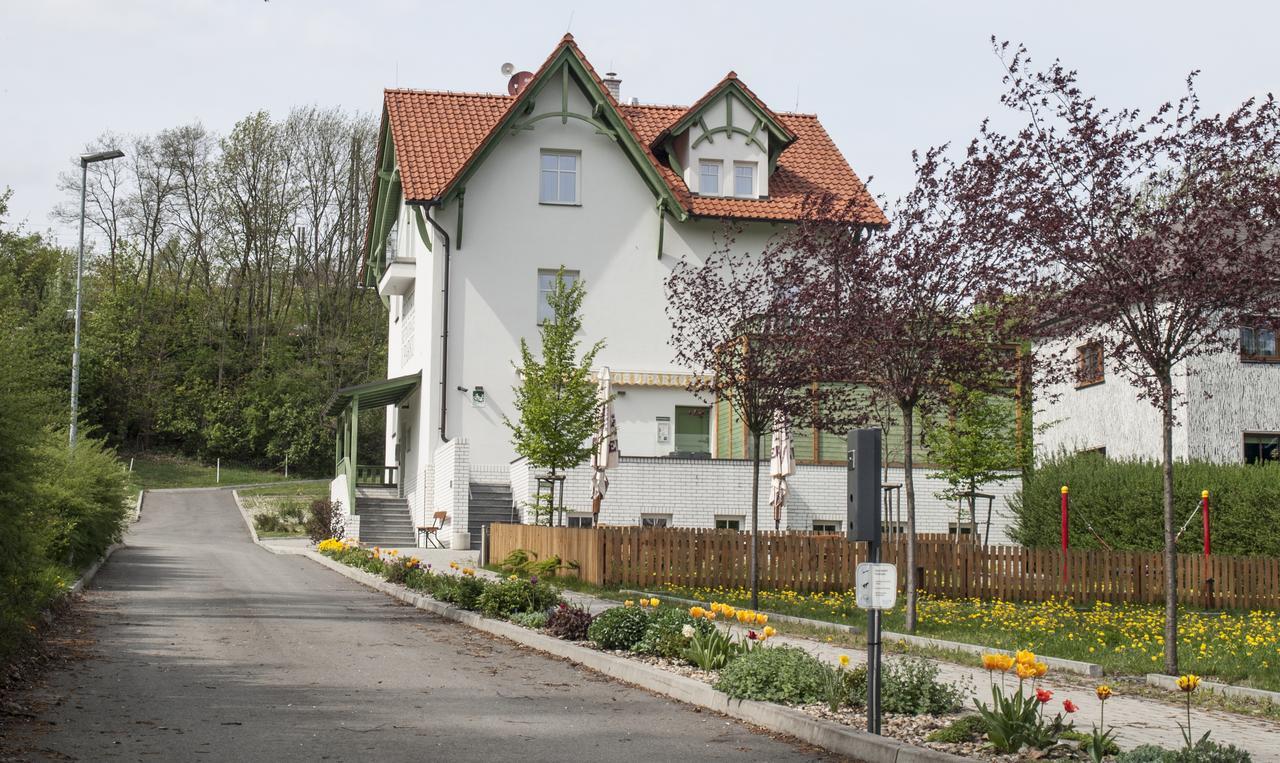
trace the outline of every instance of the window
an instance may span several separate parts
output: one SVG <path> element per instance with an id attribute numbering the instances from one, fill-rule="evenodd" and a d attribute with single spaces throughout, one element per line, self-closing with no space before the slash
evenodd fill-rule
<path id="1" fill-rule="evenodd" d="M 559 269 L 539 269 L 538 275 L 537 315 L 536 316 L 537 324 L 541 325 L 554 319 L 554 312 L 549 301 L 549 295 L 554 291 Z M 563 276 L 566 287 L 571 286 L 579 279 L 580 275 L 578 271 L 563 270 Z"/>
<path id="2" fill-rule="evenodd" d="M 695 406 L 675 406 L 675 451 L 680 455 L 710 453 L 710 408 Z"/>
<path id="3" fill-rule="evenodd" d="M 813 531 L 817 533 L 830 533 L 832 534 L 840 532 L 840 522 L 836 520 L 814 520 L 812 524 Z"/>
<path id="4" fill-rule="evenodd" d="M 1280 433 L 1244 433 L 1244 455 L 1245 463 L 1251 464 L 1280 463 Z"/>
<path id="5" fill-rule="evenodd" d="M 1259 326 L 1257 327 L 1241 327 L 1240 332 L 1240 352 L 1242 360 L 1253 362 L 1280 362 L 1280 356 L 1277 352 L 1275 330 Z"/>
<path id="6" fill-rule="evenodd" d="M 399 220 L 397 219 L 390 227 L 386 235 L 384 243 L 384 261 L 389 263 L 397 260 L 398 250 L 398 242 L 399 238 L 398 231 Z"/>
<path id="7" fill-rule="evenodd" d="M 1097 342 L 1091 342 L 1077 348 L 1077 387 L 1084 387 L 1102 383 L 1105 379 L 1104 372 L 1104 358 L 1102 345 Z"/>
<path id="8" fill-rule="evenodd" d="M 717 516 L 714 521 L 716 529 L 720 529 L 740 531 L 743 517 L 735 517 Z"/>
<path id="9" fill-rule="evenodd" d="M 671 515 L 667 514 L 663 515 L 655 514 L 641 514 L 640 523 L 640 527 L 657 528 L 665 528 L 670 526 Z"/>
<path id="10" fill-rule="evenodd" d="M 722 165 L 721 161 L 701 160 L 699 164 L 699 183 L 698 190 L 699 194 L 711 196 L 719 195 L 721 191 L 721 169 Z"/>
<path id="11" fill-rule="evenodd" d="M 1096 446 L 1098 447 L 1086 448 L 1080 451 L 1082 453 L 1093 454 L 1106 459 L 1107 451 L 1106 446 Z"/>
<path id="12" fill-rule="evenodd" d="M 734 196 L 750 198 L 756 196 L 755 187 L 755 164 L 738 162 L 734 166 Z"/>
<path id="13" fill-rule="evenodd" d="M 541 155 L 540 190 L 540 202 L 546 204 L 556 204 L 575 205 L 579 203 L 579 154 L 575 152 L 559 151 L 543 151 Z"/>
<path id="14" fill-rule="evenodd" d="M 569 514 L 566 518 L 566 523 L 569 528 L 589 528 L 593 527 L 593 516 L 589 513 L 584 513 L 580 514 Z"/>
<path id="15" fill-rule="evenodd" d="M 969 536 L 976 533 L 976 528 L 975 524 L 968 522 L 956 523 L 958 522 L 949 522 L 948 534 L 952 536 Z"/>

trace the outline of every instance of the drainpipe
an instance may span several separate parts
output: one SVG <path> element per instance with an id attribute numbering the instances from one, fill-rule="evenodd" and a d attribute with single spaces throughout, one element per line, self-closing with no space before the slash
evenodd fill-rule
<path id="1" fill-rule="evenodd" d="M 442 442 L 447 441 L 446 430 L 448 389 L 447 384 L 449 321 L 450 235 L 432 217 L 430 211 L 432 207 L 439 207 L 441 203 L 438 199 L 425 202 L 408 202 L 421 208 L 426 220 L 440 236 L 443 244 L 444 267 L 442 291 L 442 346 L 440 376 L 440 415 L 439 434 Z"/>

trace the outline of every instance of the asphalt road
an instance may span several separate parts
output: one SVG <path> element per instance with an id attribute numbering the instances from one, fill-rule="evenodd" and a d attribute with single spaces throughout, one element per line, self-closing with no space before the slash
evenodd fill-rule
<path id="1" fill-rule="evenodd" d="M 753 731 L 739 723 L 674 702 L 400 604 L 302 558 L 274 555 L 252 544 L 229 491 L 149 492 L 141 519 L 89 589 L 83 604 L 94 640 L 90 658 L 49 675 L 33 697 L 44 710 L 8 737 L 9 753 L 38 760 L 169 760 L 554 761 L 829 760 L 824 753 Z"/>

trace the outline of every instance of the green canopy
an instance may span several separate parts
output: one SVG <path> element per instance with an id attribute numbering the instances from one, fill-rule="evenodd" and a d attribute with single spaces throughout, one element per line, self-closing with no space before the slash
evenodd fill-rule
<path id="1" fill-rule="evenodd" d="M 358 400 L 360 409 L 364 410 L 398 404 L 411 393 L 420 383 L 421 371 L 410 375 L 342 388 L 336 391 L 327 408 L 327 413 L 332 416 L 340 415 L 354 400 Z"/>

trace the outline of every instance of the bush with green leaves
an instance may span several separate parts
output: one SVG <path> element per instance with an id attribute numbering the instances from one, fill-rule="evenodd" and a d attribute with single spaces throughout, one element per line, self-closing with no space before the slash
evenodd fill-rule
<path id="1" fill-rule="evenodd" d="M 683 634 L 686 627 L 692 628 L 695 633 L 706 633 L 716 628 L 712 623 L 703 618 L 694 618 L 685 609 L 661 608 L 654 611 L 642 636 L 631 648 L 634 652 L 668 658 L 681 657 L 689 643 L 689 638 Z"/>
<path id="2" fill-rule="evenodd" d="M 317 544 L 321 541 L 328 538 L 340 538 L 344 536 L 345 517 L 341 502 L 335 502 L 324 498 L 311 503 L 305 527 L 308 535 L 312 542 Z"/>
<path id="3" fill-rule="evenodd" d="M 479 609 L 485 616 L 497 618 L 506 618 L 517 612 L 544 612 L 559 601 L 559 592 L 547 583 L 539 581 L 532 582 L 528 579 L 507 580 L 487 583 L 477 602 Z"/>
<path id="4" fill-rule="evenodd" d="M 629 650 L 642 639 L 653 617 L 647 608 L 619 606 L 607 610 L 596 617 L 590 625 L 587 636 L 601 648 L 611 650 Z"/>
<path id="5" fill-rule="evenodd" d="M 908 715 L 941 714 L 952 712 L 961 708 L 968 694 L 963 687 L 938 681 L 939 669 L 936 663 L 918 658 L 906 658 L 887 662 L 883 665 L 881 682 L 882 692 L 881 706 L 885 712 Z"/>
<path id="6" fill-rule="evenodd" d="M 1170 750 L 1154 745 L 1143 745 L 1118 755 L 1115 759 L 1116 763 L 1249 763 L 1252 759 L 1248 752 L 1229 744 L 1221 744 L 1209 739 L 1202 739 L 1192 747 L 1175 750 Z"/>
<path id="7" fill-rule="evenodd" d="M 743 642 L 734 639 L 730 633 L 713 626 L 710 630 L 694 630 L 681 656 L 684 660 L 704 671 L 715 671 L 723 669 L 734 659 L 743 653 L 745 649 Z"/>
<path id="8" fill-rule="evenodd" d="M 809 704 L 827 700 L 824 693 L 824 680 L 828 667 L 804 650 L 795 647 L 780 645 L 753 649 L 731 661 L 721 672 L 715 687 L 734 698 L 776 702 L 790 705 Z"/>
<path id="9" fill-rule="evenodd" d="M 562 602 L 550 611 L 546 625 L 547 630 L 553 635 L 562 639 L 574 641 L 579 641 L 587 639 L 589 630 L 594 618 L 588 610 L 574 605 L 570 605 Z"/>
<path id="10" fill-rule="evenodd" d="M 1016 519 L 1010 536 L 1022 545 L 1055 548 L 1059 542 L 1060 486 L 1069 485 L 1071 498 L 1070 531 L 1073 548 L 1100 548 L 1100 539 L 1116 549 L 1160 551 L 1163 547 L 1162 484 L 1159 464 L 1152 462 L 1113 459 L 1090 453 L 1050 457 L 1030 472 L 1010 504 Z M 1200 501 L 1201 490 L 1210 490 L 1213 550 L 1220 554 L 1280 556 L 1280 533 L 1258 533 L 1255 528 L 1280 526 L 1280 465 L 1213 464 L 1192 462 L 1179 464 L 1174 471 L 1174 504 L 1180 519 L 1193 511 Z M 1202 526 L 1194 520 L 1178 538 L 1178 551 L 1185 553 L 1198 552 L 1202 546 Z"/>
<path id="11" fill-rule="evenodd" d="M 530 612 L 517 612 L 510 615 L 509 619 L 512 623 L 535 630 L 544 628 L 548 622 L 549 616 L 546 611 L 534 611 Z"/>

